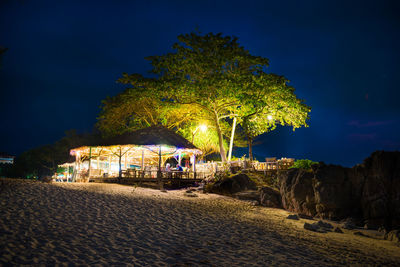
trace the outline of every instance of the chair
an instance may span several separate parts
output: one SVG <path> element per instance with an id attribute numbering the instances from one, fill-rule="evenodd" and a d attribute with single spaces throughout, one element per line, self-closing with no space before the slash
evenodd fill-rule
<path id="1" fill-rule="evenodd" d="M 266 158 L 265 169 L 268 170 L 276 170 L 278 166 L 277 167 L 277 162 L 276 157 L 272 157 L 270 158 Z"/>
<path id="2" fill-rule="evenodd" d="M 279 168 L 285 170 L 286 170 L 294 164 L 294 158 L 282 158 L 279 162 Z"/>

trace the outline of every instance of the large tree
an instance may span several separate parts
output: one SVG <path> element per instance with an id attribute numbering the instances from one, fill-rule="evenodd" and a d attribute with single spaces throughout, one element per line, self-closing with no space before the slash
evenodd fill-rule
<path id="1" fill-rule="evenodd" d="M 187 111 L 189 121 L 199 121 L 204 120 L 210 122 L 218 137 L 219 150 L 222 161 L 226 163 L 226 150 L 224 146 L 224 138 L 230 134 L 225 125 L 229 122 L 238 120 L 248 130 L 252 130 L 251 122 L 255 120 L 262 121 L 263 115 L 272 112 L 276 113 L 275 121 L 284 122 L 296 121 L 297 109 L 305 107 L 301 100 L 297 99 L 292 88 L 286 85 L 287 80 L 279 76 L 266 73 L 268 65 L 268 59 L 252 55 L 237 43 L 237 38 L 213 33 L 202 35 L 192 33 L 178 36 L 178 42 L 173 45 L 174 52 L 159 56 L 148 57 L 153 67 L 152 72 L 156 78 L 147 78 L 137 74 L 129 75 L 125 73 L 119 81 L 133 86 L 133 90 L 139 91 L 156 101 L 164 108 L 179 108 L 180 112 Z M 255 136 L 272 128 L 261 126 L 259 131 L 247 136 Z M 129 114 L 122 114 L 123 118 L 127 118 L 137 126 L 141 127 L 139 123 L 129 118 Z M 140 108 L 141 102 L 135 103 L 136 99 L 131 105 L 136 105 L 133 109 L 145 110 Z M 127 124 L 124 120 L 117 118 L 115 124 L 121 123 Z M 120 109 L 119 105 L 113 106 L 111 101 L 111 108 Z M 285 112 L 278 112 L 282 107 L 286 107 Z M 288 100 L 287 104 L 282 104 L 284 100 Z M 137 111 L 134 116 L 139 116 Z M 104 110 L 108 109 L 105 104 Z M 301 116 L 305 115 L 301 111 Z"/>
<path id="2" fill-rule="evenodd" d="M 212 123 L 218 135 L 220 153 L 222 161 L 226 162 L 226 152 L 223 144 L 224 134 L 222 124 L 225 119 L 237 116 L 237 110 L 241 105 L 241 100 L 247 89 L 241 83 L 244 78 L 263 71 L 268 64 L 268 59 L 252 55 L 237 43 L 237 38 L 210 33 L 202 36 L 193 33 L 178 36 L 179 42 L 173 45 L 175 52 L 160 56 L 153 56 L 148 58 L 153 66 L 152 72 L 158 76 L 157 80 L 151 79 L 146 80 L 136 75 L 125 75 L 125 81 L 140 86 L 158 88 L 163 98 L 171 103 L 183 106 L 195 106 L 205 118 Z"/>
<path id="3" fill-rule="evenodd" d="M 213 153 L 219 152 L 218 139 L 216 132 L 214 128 L 209 128 L 204 132 L 198 132 L 199 125 L 205 124 L 209 124 L 204 118 L 202 111 L 191 105 L 182 105 L 166 100 L 160 92 L 152 87 L 155 83 L 150 80 L 145 81 L 146 86 L 138 86 L 139 77 L 129 77 L 125 75 L 117 81 L 133 86 L 126 89 L 116 96 L 105 99 L 102 103 L 102 110 L 98 118 L 97 127 L 105 136 L 112 136 L 147 127 L 161 124 L 168 128 L 175 130 L 183 136 L 194 143 L 194 145 L 203 151 L 203 156 Z M 194 133 L 196 138 L 192 138 Z M 139 82 L 143 85 L 145 83 Z"/>

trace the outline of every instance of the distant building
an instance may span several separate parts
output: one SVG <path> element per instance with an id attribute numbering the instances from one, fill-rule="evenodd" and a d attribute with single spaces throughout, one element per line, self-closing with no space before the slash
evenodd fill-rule
<path id="1" fill-rule="evenodd" d="M 15 156 L 11 156 L 5 153 L 0 153 L 0 164 L 13 164 L 14 162 Z"/>

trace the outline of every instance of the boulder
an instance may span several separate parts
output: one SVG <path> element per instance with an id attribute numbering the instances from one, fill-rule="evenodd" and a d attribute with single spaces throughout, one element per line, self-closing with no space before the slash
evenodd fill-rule
<path id="1" fill-rule="evenodd" d="M 324 222 L 320 220 L 320 221 L 317 222 L 312 224 L 306 223 L 304 225 L 304 229 L 305 229 L 317 232 L 324 233 L 331 231 L 333 228 L 333 227 L 330 223 Z"/>
<path id="2" fill-rule="evenodd" d="M 211 186 L 208 189 L 210 192 L 227 195 L 231 195 L 235 193 L 247 190 L 256 190 L 257 188 L 256 184 L 245 174 L 242 173 L 231 177 L 227 177 L 221 180 L 216 182 Z"/>
<path id="3" fill-rule="evenodd" d="M 295 212 L 301 214 L 307 215 L 312 217 L 316 215 L 316 207 L 314 198 L 313 181 L 314 176 L 312 172 L 308 172 L 304 170 L 300 169 L 290 169 L 286 172 L 282 172 L 278 175 L 280 183 L 280 192 L 282 200 L 282 205 L 284 209 Z"/>
<path id="4" fill-rule="evenodd" d="M 332 165 L 318 164 L 314 170 L 314 181 L 313 186 L 315 206 L 316 211 L 319 217 L 334 220 L 342 219 L 353 214 L 357 207 L 354 207 L 357 203 L 352 193 L 352 185 L 348 173 L 348 169 L 340 166 Z"/>
<path id="5" fill-rule="evenodd" d="M 314 218 L 311 216 L 306 215 L 302 214 L 297 214 L 299 218 L 311 220 Z"/>
<path id="6" fill-rule="evenodd" d="M 320 229 L 319 228 L 317 225 L 308 223 L 304 223 L 304 229 L 316 232 Z"/>
<path id="7" fill-rule="evenodd" d="M 259 194 L 260 205 L 268 207 L 277 208 L 282 208 L 281 196 L 279 192 L 279 191 L 269 187 L 264 187 L 260 189 Z"/>
<path id="8" fill-rule="evenodd" d="M 334 230 L 334 232 L 339 233 L 343 233 L 342 229 L 339 227 L 335 227 Z"/>
<path id="9" fill-rule="evenodd" d="M 361 236 L 367 236 L 365 234 L 359 231 L 357 231 L 352 234 L 356 235 Z"/>
<path id="10" fill-rule="evenodd" d="M 344 224 L 341 226 L 345 229 L 350 230 L 357 228 L 355 221 L 353 218 L 348 218 L 344 220 L 340 223 Z"/>
<path id="11" fill-rule="evenodd" d="M 323 228 L 318 225 L 318 223 L 314 223 L 312 224 L 308 223 L 304 223 L 304 229 L 316 232 L 322 233 L 326 233 L 327 231 L 327 229 Z"/>
<path id="12" fill-rule="evenodd" d="M 312 166 L 312 170 L 292 169 L 278 173 L 279 185 L 283 208 L 304 215 L 334 220 L 341 220 L 345 218 L 352 217 L 362 222 L 367 222 L 367 229 L 376 229 L 383 226 L 387 229 L 395 229 L 400 228 L 400 152 L 389 152 L 379 151 L 374 153 L 361 164 L 351 168 L 334 165 L 327 165 L 323 163 Z M 346 225 L 342 227 L 349 229 L 356 226 Z"/>
<path id="13" fill-rule="evenodd" d="M 384 238 L 387 240 L 395 242 L 400 242 L 400 230 L 393 230 L 385 234 Z"/>
<path id="14" fill-rule="evenodd" d="M 184 195 L 186 197 L 198 197 L 198 195 L 192 192 L 185 192 Z"/>
<path id="15" fill-rule="evenodd" d="M 299 220 L 299 217 L 297 215 L 293 214 L 289 215 L 288 215 L 286 219 L 297 220 Z"/>
<path id="16" fill-rule="evenodd" d="M 333 227 L 330 223 L 324 222 L 321 220 L 320 219 L 317 223 L 318 226 L 322 228 L 329 229 L 327 230 L 333 229 Z"/>
<path id="17" fill-rule="evenodd" d="M 400 228 L 400 152 L 391 152 L 377 151 L 364 161 L 363 165 L 365 170 L 365 180 L 362 192 L 361 203 L 364 219 L 368 220 L 369 223 L 378 226 L 384 225 L 387 229 Z"/>
<path id="18" fill-rule="evenodd" d="M 256 190 L 249 190 L 247 191 L 239 192 L 234 194 L 233 196 L 238 199 L 243 200 L 256 201 L 258 202 L 260 198 L 260 192 Z"/>

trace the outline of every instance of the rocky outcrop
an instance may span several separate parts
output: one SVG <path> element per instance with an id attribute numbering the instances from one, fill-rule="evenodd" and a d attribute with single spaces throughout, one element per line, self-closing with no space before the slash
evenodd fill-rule
<path id="1" fill-rule="evenodd" d="M 256 183 L 249 178 L 249 176 L 244 173 L 241 173 L 234 176 L 225 178 L 220 181 L 218 181 L 213 184 L 209 184 L 205 189 L 207 192 L 220 194 L 227 195 L 234 197 L 241 200 L 252 201 L 257 202 L 257 206 L 259 204 L 266 207 L 282 208 L 281 196 L 279 191 L 270 187 L 263 187 L 258 189 Z"/>
<path id="2" fill-rule="evenodd" d="M 321 221 L 319 221 L 315 223 L 309 224 L 311 223 L 304 223 L 304 229 L 316 232 L 324 233 L 329 232 L 334 228 L 330 223 L 324 222 L 320 220 Z"/>
<path id="3" fill-rule="evenodd" d="M 364 173 L 365 179 L 361 199 L 361 206 L 364 219 L 368 220 L 368 224 L 382 225 L 389 226 L 389 228 L 400 228 L 400 152 L 377 152 L 372 154 L 369 158 L 364 161 Z"/>
<path id="4" fill-rule="evenodd" d="M 279 175 L 280 181 L 280 192 L 282 199 L 282 205 L 285 209 L 310 216 L 314 216 L 316 213 L 314 196 L 313 185 L 313 173 L 300 169 L 291 169 L 284 173 Z"/>
<path id="5" fill-rule="evenodd" d="M 400 152 L 389 152 L 379 151 L 374 153 L 361 164 L 349 169 L 335 165 L 327 165 L 322 163 L 313 166 L 312 170 L 307 171 L 299 169 L 292 169 L 279 175 L 280 191 L 282 198 L 282 204 L 285 209 L 302 214 L 335 220 L 340 220 L 350 217 L 359 219 L 363 226 L 366 222 L 370 228 L 377 228 L 383 226 L 388 229 L 400 228 Z"/>
<path id="6" fill-rule="evenodd" d="M 233 197 L 238 198 L 236 199 L 251 201 L 255 201 L 259 202 L 260 198 L 260 192 L 257 190 L 246 190 L 248 191 L 244 191 L 233 194 Z"/>
<path id="7" fill-rule="evenodd" d="M 400 230 L 393 230 L 388 233 L 385 233 L 384 238 L 384 239 L 395 242 L 400 242 Z"/>
<path id="8" fill-rule="evenodd" d="M 348 217 L 357 216 L 359 204 L 357 195 L 353 193 L 353 184 L 349 175 L 349 169 L 339 166 L 320 164 L 313 169 L 314 177 L 313 186 L 316 214 L 323 218 L 328 218 L 332 220 L 339 220 Z"/>
<path id="9" fill-rule="evenodd" d="M 279 191 L 269 187 L 264 187 L 260 189 L 260 205 L 267 207 L 278 208 L 282 208 L 281 196 L 279 192 Z"/>
<path id="10" fill-rule="evenodd" d="M 231 195 L 235 193 L 247 190 L 256 190 L 257 188 L 255 182 L 250 179 L 246 174 L 239 174 L 232 177 L 228 177 L 214 183 L 212 186 L 208 188 L 208 191 L 214 193 L 227 195 Z"/>

